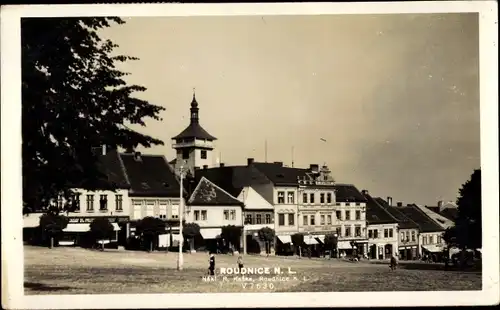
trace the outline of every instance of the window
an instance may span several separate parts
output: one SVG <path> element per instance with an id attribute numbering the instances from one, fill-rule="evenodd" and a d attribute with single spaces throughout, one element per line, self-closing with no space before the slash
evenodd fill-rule
<path id="1" fill-rule="evenodd" d="M 116 209 L 116 211 L 123 211 L 123 196 L 121 195 L 115 195 Z"/>
<path id="2" fill-rule="evenodd" d="M 429 242 L 431 244 L 435 243 L 434 242 L 434 236 L 431 235 L 429 238 L 430 239 Z"/>
<path id="3" fill-rule="evenodd" d="M 230 217 L 232 221 L 236 220 L 236 212 L 235 210 L 231 210 L 230 213 Z"/>
<path id="4" fill-rule="evenodd" d="M 261 224 L 262 222 L 262 216 L 261 214 L 257 214 L 256 217 L 256 224 Z"/>
<path id="5" fill-rule="evenodd" d="M 290 204 L 294 204 L 294 192 L 288 192 L 287 195 L 287 203 Z"/>
<path id="6" fill-rule="evenodd" d="M 335 214 L 336 212 L 336 216 L 337 220 L 342 220 L 341 211 L 336 211 Z"/>
<path id="7" fill-rule="evenodd" d="M 200 212 L 199 210 L 195 210 L 194 213 L 194 219 L 195 221 L 199 221 L 200 219 Z"/>
<path id="8" fill-rule="evenodd" d="M 341 234 L 341 227 L 337 227 L 336 230 L 337 237 L 338 235 L 340 238 Z"/>
<path id="9" fill-rule="evenodd" d="M 184 149 L 182 152 L 182 158 L 185 159 L 189 159 L 189 151 L 188 149 Z"/>
<path id="10" fill-rule="evenodd" d="M 224 216 L 224 220 L 229 220 L 229 210 L 224 210 L 223 212 Z"/>
<path id="11" fill-rule="evenodd" d="M 350 220 L 351 219 L 350 215 L 350 211 L 345 211 L 345 220 Z"/>
<path id="12" fill-rule="evenodd" d="M 251 214 L 247 214 L 246 216 L 245 223 L 248 224 L 253 224 L 252 221 L 252 216 Z"/>
<path id="13" fill-rule="evenodd" d="M 350 206 L 350 203 L 349 202 L 345 202 L 346 207 L 347 206 Z"/>
<path id="14" fill-rule="evenodd" d="M 389 238 L 393 238 L 393 229 L 389 229 Z"/>
<path id="15" fill-rule="evenodd" d="M 332 194 L 331 193 L 327 193 L 327 202 L 328 204 L 332 203 Z"/>
<path id="16" fill-rule="evenodd" d="M 308 217 L 309 216 L 305 215 L 303 217 L 303 225 L 306 226 L 308 225 Z"/>
<path id="17" fill-rule="evenodd" d="M 424 236 L 423 239 L 423 244 L 426 245 L 427 243 L 427 236 Z"/>
<path id="18" fill-rule="evenodd" d="M 373 238 L 373 231 L 372 230 L 368 230 L 368 238 Z"/>
<path id="19" fill-rule="evenodd" d="M 308 203 L 308 198 L 307 200 L 308 196 L 307 193 L 303 193 L 303 203 Z"/>
<path id="20" fill-rule="evenodd" d="M 411 234 L 412 241 L 416 241 L 416 232 L 414 231 L 412 231 Z"/>
<path id="21" fill-rule="evenodd" d="M 291 213 L 289 214 L 288 215 L 288 224 L 291 226 L 295 225 L 294 224 L 294 220 L 295 214 Z"/>
<path id="22" fill-rule="evenodd" d="M 310 203 L 314 204 L 315 202 L 315 194 L 314 193 L 310 193 Z"/>
<path id="23" fill-rule="evenodd" d="M 325 194 L 324 193 L 320 193 L 320 203 L 323 204 L 325 203 Z"/>
<path id="24" fill-rule="evenodd" d="M 442 241 L 441 236 L 437 236 L 437 243 L 440 244 L 443 242 L 441 241 L 441 239 Z"/>
<path id="25" fill-rule="evenodd" d="M 107 195 L 100 195 L 100 201 L 99 199 L 100 206 L 100 210 L 104 211 L 107 210 Z"/>
<path id="26" fill-rule="evenodd" d="M 79 212 L 80 210 L 80 198 L 81 194 L 79 193 L 77 193 L 72 196 L 72 203 L 75 209 L 75 212 Z"/>
<path id="27" fill-rule="evenodd" d="M 361 237 L 361 226 L 357 225 L 355 227 L 355 237 Z"/>
<path id="28" fill-rule="evenodd" d="M 63 199 L 62 195 L 59 195 L 57 201 L 57 207 L 60 209 L 64 208 L 63 207 Z"/>
<path id="29" fill-rule="evenodd" d="M 311 215 L 310 218 L 310 225 L 313 226 L 315 225 L 315 215 Z"/>
<path id="30" fill-rule="evenodd" d="M 328 214 L 330 215 L 327 215 L 327 225 L 332 225 L 332 215 Z"/>
<path id="31" fill-rule="evenodd" d="M 378 238 L 378 230 L 374 230 L 373 233 L 373 238 L 376 239 Z"/>
<path id="32" fill-rule="evenodd" d="M 206 221 L 207 219 L 207 212 L 206 210 L 202 210 L 201 213 L 201 220 Z"/>
<path id="33" fill-rule="evenodd" d="M 405 239 L 405 235 L 404 232 L 401 232 L 400 235 L 400 239 L 403 243 Z"/>
<path id="34" fill-rule="evenodd" d="M 285 193 L 283 191 L 279 191 L 278 194 L 278 204 L 284 204 L 285 202 Z"/>
<path id="35" fill-rule="evenodd" d="M 207 151 L 205 150 L 201 150 L 201 154 L 199 155 L 201 155 L 201 159 L 207 159 Z"/>
<path id="36" fill-rule="evenodd" d="M 340 202 L 336 202 L 335 206 L 336 205 L 337 206 L 341 206 L 341 203 Z"/>
<path id="37" fill-rule="evenodd" d="M 356 212 L 355 210 L 355 214 L 356 220 L 361 220 L 361 211 L 357 210 Z"/>
<path id="38" fill-rule="evenodd" d="M 320 215 L 320 225 L 325 225 L 325 215 Z"/>
<path id="39" fill-rule="evenodd" d="M 410 238 L 409 232 L 407 232 L 409 231 L 405 232 L 405 238 L 406 242 L 409 242 Z"/>
<path id="40" fill-rule="evenodd" d="M 388 229 L 384 229 L 384 238 L 388 238 L 389 234 Z"/>
<path id="41" fill-rule="evenodd" d="M 351 236 L 351 232 L 350 227 L 345 227 L 345 235 L 346 237 L 350 237 Z"/>
<path id="42" fill-rule="evenodd" d="M 266 214 L 265 217 L 265 223 L 267 224 L 271 224 L 271 214 Z"/>
<path id="43" fill-rule="evenodd" d="M 278 216 L 279 226 L 284 226 L 285 224 L 285 215 L 283 214 L 279 214 Z"/>

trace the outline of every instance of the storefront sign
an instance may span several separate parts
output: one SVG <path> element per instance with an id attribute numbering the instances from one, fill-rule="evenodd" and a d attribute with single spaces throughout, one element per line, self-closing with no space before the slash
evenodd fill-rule
<path id="1" fill-rule="evenodd" d="M 91 223 L 97 218 L 104 218 L 108 219 L 111 223 L 120 222 L 125 222 L 129 220 L 129 217 L 70 217 L 69 219 L 69 223 Z"/>

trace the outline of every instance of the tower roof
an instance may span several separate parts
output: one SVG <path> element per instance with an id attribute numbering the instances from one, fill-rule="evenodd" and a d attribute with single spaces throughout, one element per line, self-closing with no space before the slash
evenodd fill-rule
<path id="1" fill-rule="evenodd" d="M 194 92 L 190 110 L 191 112 L 191 117 L 189 126 L 182 131 L 181 133 L 171 139 L 181 139 L 194 138 L 210 140 L 217 140 L 217 138 L 209 134 L 199 123 L 199 117 L 198 110 L 199 112 L 198 103 L 196 100 Z"/>

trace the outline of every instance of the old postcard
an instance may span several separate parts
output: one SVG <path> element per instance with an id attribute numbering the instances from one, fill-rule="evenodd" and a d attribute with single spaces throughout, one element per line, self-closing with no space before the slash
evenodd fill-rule
<path id="1" fill-rule="evenodd" d="M 360 306 L 490 305 L 499 302 L 498 189 L 498 119 L 497 4 L 489 1 L 448 1 L 442 2 L 249 4 L 177 4 L 4 6 L 2 13 L 2 305 L 8 309 L 289 307 Z"/>

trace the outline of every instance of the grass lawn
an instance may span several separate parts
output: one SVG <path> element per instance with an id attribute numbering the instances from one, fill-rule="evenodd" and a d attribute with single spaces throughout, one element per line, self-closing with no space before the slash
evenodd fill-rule
<path id="1" fill-rule="evenodd" d="M 51 250 L 47 248 L 24 246 L 25 264 L 24 286 L 26 294 L 85 294 L 150 293 L 186 293 L 231 292 L 317 292 L 340 291 L 394 291 L 457 290 L 481 290 L 481 272 L 444 271 L 438 264 L 402 263 L 397 271 L 390 271 L 387 264 L 377 264 L 362 262 L 356 263 L 334 260 L 282 257 L 244 256 L 245 267 L 269 267 L 272 272 L 275 267 L 280 267 L 284 273 L 278 276 L 274 274 L 262 275 L 248 275 L 254 281 L 240 281 L 233 275 L 227 275 L 225 282 L 222 275 L 218 275 L 215 281 L 207 281 L 202 278 L 207 274 L 208 262 L 207 253 L 184 254 L 184 271 L 176 271 L 177 253 L 156 252 L 152 253 L 108 250 L 104 252 L 74 248 L 56 248 Z M 236 256 L 226 255 L 216 255 L 216 270 L 222 267 L 236 267 Z M 288 268 L 297 273 L 288 275 Z"/>

